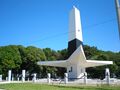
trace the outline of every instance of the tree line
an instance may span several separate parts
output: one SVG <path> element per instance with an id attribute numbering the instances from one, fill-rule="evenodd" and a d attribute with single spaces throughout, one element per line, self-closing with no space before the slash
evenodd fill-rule
<path id="1" fill-rule="evenodd" d="M 4 80 L 6 76 L 7 77 L 8 70 L 12 70 L 12 74 L 15 76 L 21 75 L 21 72 L 24 68 L 26 71 L 26 73 L 27 77 L 31 77 L 33 73 L 37 73 L 37 77 L 40 78 L 47 77 L 47 73 L 51 73 L 52 77 L 54 78 L 59 77 L 63 78 L 66 71 L 66 69 L 64 68 L 55 67 L 43 66 L 37 65 L 37 62 L 40 61 L 63 60 L 68 58 L 67 49 L 60 50 L 56 51 L 49 48 L 45 48 L 43 49 L 32 46 L 25 47 L 21 45 L 9 45 L 7 46 L 0 46 L 0 73 L 1 75 L 2 73 Z M 87 68 L 86 70 L 89 78 L 98 78 L 103 79 L 104 77 L 105 72 L 105 68 L 109 68 L 111 73 L 111 77 L 113 77 L 120 78 L 120 52 L 116 52 L 106 51 L 99 50 L 95 47 L 91 47 L 87 45 L 84 45 L 84 51 L 87 59 L 94 60 L 110 60 L 114 62 L 114 64 L 113 65 L 109 65 L 96 67 Z"/>

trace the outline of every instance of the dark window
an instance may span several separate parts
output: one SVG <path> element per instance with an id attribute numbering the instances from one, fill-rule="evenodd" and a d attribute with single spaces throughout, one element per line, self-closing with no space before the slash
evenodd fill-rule
<path id="1" fill-rule="evenodd" d="M 72 71 L 72 66 L 71 68 L 71 73 Z"/>

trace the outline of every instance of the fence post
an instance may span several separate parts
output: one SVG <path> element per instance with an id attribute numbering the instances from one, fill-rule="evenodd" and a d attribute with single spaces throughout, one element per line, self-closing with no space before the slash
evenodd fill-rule
<path id="1" fill-rule="evenodd" d="M 87 72 L 85 72 L 84 75 L 84 84 L 87 84 Z"/>
<path id="2" fill-rule="evenodd" d="M 0 75 L 0 81 L 2 81 L 2 75 Z"/>
<path id="3" fill-rule="evenodd" d="M 51 76 L 49 72 L 47 75 L 47 82 L 50 83 L 52 81 L 50 80 Z"/>
<path id="4" fill-rule="evenodd" d="M 8 73 L 8 82 L 11 82 L 11 70 L 9 70 Z"/>
<path id="5" fill-rule="evenodd" d="M 106 68 L 105 73 L 106 82 L 109 86 L 110 82 L 110 73 L 109 68 Z"/>
<path id="6" fill-rule="evenodd" d="M 22 70 L 22 82 L 25 82 L 25 70 Z"/>
<path id="7" fill-rule="evenodd" d="M 68 73 L 65 73 L 64 76 L 64 81 L 66 85 L 68 82 Z"/>
<path id="8" fill-rule="evenodd" d="M 33 76 L 33 82 L 36 82 L 36 73 L 34 73 Z"/>

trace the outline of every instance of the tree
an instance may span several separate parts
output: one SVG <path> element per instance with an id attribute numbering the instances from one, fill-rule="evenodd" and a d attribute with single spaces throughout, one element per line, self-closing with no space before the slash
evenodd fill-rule
<path id="1" fill-rule="evenodd" d="M 87 45 L 84 45 L 83 48 L 87 59 L 91 59 L 97 57 L 95 56 L 100 54 L 100 51 L 95 47 L 91 47 Z"/>
<path id="2" fill-rule="evenodd" d="M 57 51 L 53 50 L 49 48 L 42 49 L 32 46 L 25 47 L 21 45 L 10 45 L 6 46 L 1 46 L 0 49 L 0 74 L 2 74 L 4 78 L 5 76 L 6 78 L 8 70 L 11 69 L 13 74 L 15 75 L 19 73 L 20 74 L 23 69 L 25 69 L 29 75 L 36 73 L 42 77 L 47 77 L 47 73 L 51 73 L 54 78 L 56 75 L 60 77 L 64 77 L 64 72 L 65 74 L 66 70 L 65 68 L 52 67 L 44 66 L 37 65 L 37 62 L 40 61 L 62 60 L 66 60 L 68 57 L 68 53 L 67 55 L 68 50 L 66 49 L 61 50 Z M 111 60 L 115 63 L 112 65 L 103 66 L 97 67 L 87 68 L 87 72 L 89 77 L 94 78 L 99 78 L 103 79 L 105 75 L 105 68 L 110 68 L 111 76 L 117 76 L 115 77 L 120 78 L 120 52 L 117 53 L 109 51 L 105 51 L 99 50 L 95 47 L 91 47 L 87 45 L 84 45 L 84 51 L 87 58 L 87 59 L 100 60 Z"/>
<path id="3" fill-rule="evenodd" d="M 20 69 L 20 65 L 22 62 L 20 54 L 18 49 L 17 46 L 13 45 L 8 45 L 10 46 L 5 46 L 0 48 L 0 63 L 2 70 L 3 73 L 4 71 L 3 75 L 4 79 L 7 75 L 8 70 L 12 70 L 14 71 L 12 72 L 17 71 Z"/>
<path id="4" fill-rule="evenodd" d="M 68 55 L 68 50 L 66 49 L 62 49 L 64 50 L 58 50 L 59 55 L 60 53 L 59 58 L 60 60 L 64 60 L 68 58 L 69 58 Z"/>
<path id="5" fill-rule="evenodd" d="M 37 64 L 38 61 L 41 61 L 46 59 L 44 52 L 39 48 L 33 47 L 34 46 L 30 46 L 26 48 L 21 48 L 23 47 L 19 48 L 20 50 L 20 51 L 22 58 L 21 70 L 24 69 L 30 73 L 28 74 L 36 73 L 40 73 L 40 66 L 38 65 Z"/>

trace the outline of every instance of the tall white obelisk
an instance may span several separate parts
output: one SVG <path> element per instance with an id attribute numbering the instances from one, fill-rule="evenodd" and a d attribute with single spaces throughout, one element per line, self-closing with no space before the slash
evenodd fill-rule
<path id="1" fill-rule="evenodd" d="M 68 39 L 69 37 L 68 44 L 68 51 L 69 57 L 82 43 L 83 45 L 82 31 L 81 20 L 80 16 L 80 12 L 74 5 L 70 13 L 69 20 L 69 35 Z"/>
<path id="2" fill-rule="evenodd" d="M 69 20 L 69 35 L 68 50 L 68 55 L 71 56 L 76 49 L 81 46 L 81 48 L 83 44 L 82 31 L 81 20 L 80 16 L 80 12 L 74 5 L 70 13 Z M 82 74 L 82 76 L 83 76 L 85 72 L 85 68 L 79 65 L 78 62 L 75 62 L 72 64 L 73 63 L 69 64 L 69 66 L 67 68 L 68 77 L 73 78 L 80 78 Z"/>

